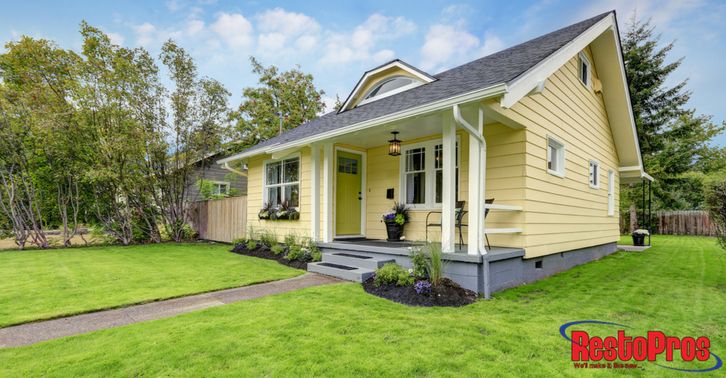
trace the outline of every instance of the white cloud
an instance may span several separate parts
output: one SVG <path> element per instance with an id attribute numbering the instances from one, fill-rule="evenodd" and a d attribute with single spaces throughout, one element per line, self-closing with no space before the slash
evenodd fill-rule
<path id="1" fill-rule="evenodd" d="M 175 12 L 180 9 L 181 6 L 177 0 L 167 0 L 165 4 L 168 10 L 172 12 Z"/>
<path id="2" fill-rule="evenodd" d="M 326 52 L 321 61 L 327 64 L 342 64 L 354 61 L 361 61 L 372 60 L 375 64 L 391 59 L 395 56 L 395 52 L 389 49 L 378 49 L 378 43 L 392 41 L 406 35 L 410 34 L 416 30 L 416 25 L 411 21 L 403 17 L 389 17 L 375 12 L 350 33 L 334 33 L 328 36 L 326 43 Z"/>
<path id="3" fill-rule="evenodd" d="M 484 41 L 481 47 L 480 56 L 486 56 L 492 54 L 501 50 L 506 46 L 503 40 L 497 36 L 492 33 L 488 32 L 485 34 Z"/>
<path id="4" fill-rule="evenodd" d="M 231 47 L 239 48 L 240 47 L 250 47 L 253 41 L 253 28 L 251 23 L 242 14 L 236 13 L 226 13 L 222 12 L 218 16 L 216 21 L 212 24 L 210 28 L 214 32 Z"/>
<path id="5" fill-rule="evenodd" d="M 431 70 L 437 68 L 454 60 L 458 61 L 469 55 L 478 48 L 480 42 L 477 37 L 466 31 L 451 25 L 435 24 L 428 29 L 424 44 L 421 49 L 422 59 L 422 69 L 427 70 Z"/>
<path id="6" fill-rule="evenodd" d="M 266 53 L 278 53 L 287 48 L 291 40 L 298 52 L 308 52 L 314 49 L 317 45 L 320 26 L 316 20 L 302 13 L 288 12 L 281 8 L 275 8 L 263 12 L 255 16 L 257 28 L 260 32 L 258 38 L 258 42 L 260 50 Z"/>
<path id="7" fill-rule="evenodd" d="M 125 40 L 124 36 L 118 33 L 111 32 L 107 32 L 109 33 L 106 33 L 112 43 L 118 45 L 123 45 Z"/>
<path id="8" fill-rule="evenodd" d="M 203 31 L 205 27 L 205 23 L 203 21 L 196 19 L 192 19 L 188 20 L 186 25 L 185 32 L 188 35 L 193 36 L 197 35 Z"/>
<path id="9" fill-rule="evenodd" d="M 150 44 L 154 42 L 154 37 L 157 30 L 156 26 L 150 23 L 146 22 L 142 24 L 135 26 L 134 29 L 137 38 L 137 42 L 140 46 L 145 47 L 149 46 Z"/>

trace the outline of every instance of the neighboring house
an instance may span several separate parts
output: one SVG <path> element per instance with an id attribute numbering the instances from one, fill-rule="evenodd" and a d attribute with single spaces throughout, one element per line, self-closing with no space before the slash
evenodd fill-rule
<path id="1" fill-rule="evenodd" d="M 222 159 L 228 156 L 228 152 L 219 152 L 193 163 L 194 168 L 190 176 L 189 183 L 186 192 L 187 201 L 191 202 L 205 200 L 200 192 L 199 180 L 204 179 L 210 183 L 212 190 L 212 194 L 216 195 L 233 196 L 243 196 L 247 194 L 247 181 L 246 172 L 236 169 L 215 164 L 216 160 Z"/>
<path id="2" fill-rule="evenodd" d="M 406 241 L 424 241 L 429 211 L 440 210 L 442 227 L 429 228 L 429 240 L 440 241 L 448 261 L 446 274 L 466 287 L 485 294 L 537 279 L 614 252 L 619 238 L 618 213 L 620 184 L 650 179 L 644 171 L 628 92 L 615 13 L 609 12 L 433 76 L 397 59 L 364 73 L 341 108 L 233 156 L 217 161 L 221 164 L 243 160 L 249 167 L 248 224 L 258 230 L 274 231 L 279 238 L 290 232 L 318 240 L 325 253 L 323 263 L 308 265 L 310 270 L 355 279 L 367 278 L 375 267 L 390 258 L 403 265 L 410 265 L 406 246 L 372 240 L 386 239 L 386 229 L 380 218 L 397 200 L 412 206 L 411 221 L 404 226 Z M 258 220 L 258 210 L 266 202 L 288 201 L 301 212 L 298 220 Z M 465 201 L 463 246 L 459 244 L 456 201 Z M 392 147 L 393 131 L 401 141 L 400 156 L 388 155 Z"/>

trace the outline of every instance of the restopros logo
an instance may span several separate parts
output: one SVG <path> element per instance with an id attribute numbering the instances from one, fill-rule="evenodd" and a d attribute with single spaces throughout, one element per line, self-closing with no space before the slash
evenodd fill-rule
<path id="1" fill-rule="evenodd" d="M 710 339 L 704 336 L 698 337 L 683 337 L 669 336 L 660 331 L 648 331 L 646 336 L 636 336 L 628 335 L 624 329 L 629 327 L 623 324 L 594 320 L 583 320 L 563 324 L 560 328 L 560 334 L 567 340 L 571 342 L 571 358 L 576 368 L 639 368 L 638 362 L 654 362 L 658 367 L 685 372 L 708 372 L 721 368 L 723 363 L 720 357 L 710 351 Z M 590 334 L 586 331 L 577 329 L 571 331 L 571 336 L 568 336 L 568 328 L 585 324 L 607 325 L 619 327 L 616 336 L 601 337 Z M 667 362 L 676 361 L 692 362 L 714 360 L 715 364 L 709 368 L 697 369 L 682 368 L 663 365 L 656 362 L 659 357 L 664 358 Z"/>

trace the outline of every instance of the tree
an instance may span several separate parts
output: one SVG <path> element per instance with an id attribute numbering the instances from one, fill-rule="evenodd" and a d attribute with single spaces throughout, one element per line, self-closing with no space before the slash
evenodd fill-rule
<path id="1" fill-rule="evenodd" d="M 171 95 L 172 122 L 170 126 L 170 133 L 166 139 L 170 141 L 171 156 L 157 161 L 159 168 L 155 173 L 159 180 L 160 195 L 156 196 L 161 209 L 167 233 L 175 241 L 182 241 L 186 235 L 186 225 L 190 209 L 186 196 L 187 189 L 192 182 L 193 164 L 207 157 L 210 152 L 215 152 L 221 144 L 223 125 L 227 118 L 228 108 L 227 98 L 230 94 L 221 83 L 208 78 L 198 79 L 196 65 L 185 50 L 169 40 L 162 47 L 161 60 L 168 69 L 175 87 Z"/>
<path id="2" fill-rule="evenodd" d="M 719 157 L 719 151 L 709 144 L 712 138 L 724 130 L 724 125 L 715 125 L 708 116 L 697 115 L 695 111 L 686 107 L 691 94 L 686 88 L 687 80 L 670 87 L 666 85 L 667 79 L 681 64 L 683 58 L 667 63 L 668 55 L 673 47 L 673 42 L 660 46 L 660 36 L 655 34 L 650 21 L 642 22 L 633 18 L 623 41 L 623 51 L 625 66 L 629 81 L 630 95 L 645 168 L 656 180 L 653 184 L 654 209 L 691 209 L 703 206 L 702 184 L 701 175 L 693 172 L 709 173 L 705 169 L 712 169 L 719 165 L 712 160 Z M 624 209 L 634 203 L 639 203 L 640 192 L 638 187 L 628 187 L 621 191 L 621 205 Z"/>
<path id="3" fill-rule="evenodd" d="M 250 57 L 252 72 L 258 75 L 259 87 L 248 87 L 243 90 L 244 99 L 235 115 L 238 138 L 243 148 L 256 144 L 300 125 L 317 117 L 324 108 L 324 104 L 321 99 L 325 92 L 315 89 L 312 75 L 303 73 L 298 66 L 294 69 L 282 72 L 275 66 L 263 67 L 254 57 Z"/>

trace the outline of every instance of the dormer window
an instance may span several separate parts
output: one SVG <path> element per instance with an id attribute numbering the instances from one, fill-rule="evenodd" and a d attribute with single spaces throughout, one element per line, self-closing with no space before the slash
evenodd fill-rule
<path id="1" fill-rule="evenodd" d="M 370 90 L 368 91 L 358 105 L 361 105 L 382 98 L 399 93 L 417 86 L 421 84 L 421 82 L 413 78 L 401 75 L 388 78 L 383 80 L 377 84 Z"/>

